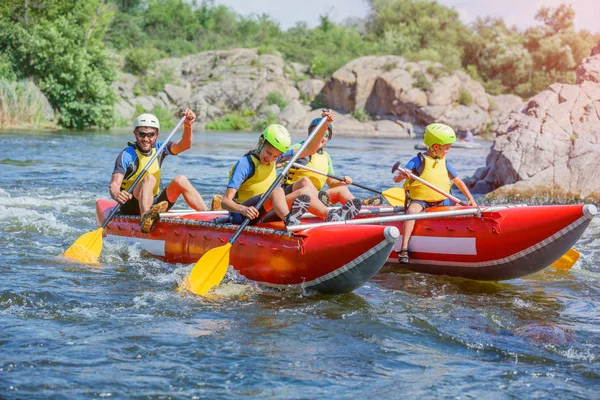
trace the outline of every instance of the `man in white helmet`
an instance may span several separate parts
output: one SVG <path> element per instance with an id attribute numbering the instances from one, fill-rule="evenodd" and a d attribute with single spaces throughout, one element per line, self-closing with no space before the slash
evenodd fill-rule
<path id="1" fill-rule="evenodd" d="M 192 126 L 196 117 L 192 110 L 187 109 L 181 114 L 185 117 L 183 135 L 179 141 L 167 143 L 164 150 L 154 161 L 147 171 L 145 176 L 136 186 L 131 194 L 127 191 L 162 144 L 158 139 L 160 124 L 156 116 L 149 114 L 142 114 L 137 117 L 134 123 L 135 142 L 129 144 L 117 157 L 109 188 L 110 194 L 112 198 L 122 204 L 120 212 L 126 215 L 141 215 L 140 230 L 144 233 L 149 233 L 158 218 L 159 214 L 171 208 L 181 194 L 189 206 L 198 211 L 206 211 L 207 207 L 198 191 L 194 188 L 186 177 L 182 175 L 176 177 L 160 192 L 161 165 L 164 158 L 168 155 L 176 155 L 190 148 L 192 144 Z"/>

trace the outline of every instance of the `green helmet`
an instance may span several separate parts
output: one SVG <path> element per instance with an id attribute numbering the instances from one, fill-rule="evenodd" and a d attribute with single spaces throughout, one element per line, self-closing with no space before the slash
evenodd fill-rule
<path id="1" fill-rule="evenodd" d="M 272 124 L 267 127 L 263 132 L 262 137 L 263 135 L 264 140 L 283 153 L 287 151 L 291 144 L 291 137 L 289 133 L 286 128 L 281 125 L 276 124 Z"/>
<path id="2" fill-rule="evenodd" d="M 424 142 L 427 147 L 431 147 L 435 144 L 445 145 L 454 143 L 456 140 L 456 135 L 453 129 L 449 126 L 444 124 L 438 123 L 434 123 L 427 126 L 425 130 L 424 137 Z"/>

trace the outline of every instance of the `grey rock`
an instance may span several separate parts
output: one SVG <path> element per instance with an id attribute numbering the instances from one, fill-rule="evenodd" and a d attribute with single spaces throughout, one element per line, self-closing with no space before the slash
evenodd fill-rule
<path id="1" fill-rule="evenodd" d="M 279 115 L 278 118 L 280 122 L 287 126 L 293 127 L 301 121 L 305 119 L 306 111 L 305 107 L 297 100 L 292 100 L 282 111 Z"/>
<path id="2" fill-rule="evenodd" d="M 191 96 L 191 85 L 182 86 L 178 86 L 171 84 L 166 84 L 164 88 L 164 92 L 172 103 L 180 107 L 184 105 L 188 101 Z"/>
<path id="3" fill-rule="evenodd" d="M 485 171 L 479 171 L 473 178 L 475 187 L 482 187 L 481 181 L 495 189 L 503 186 L 502 191 L 515 191 L 533 196 L 540 192 L 577 195 L 583 199 L 589 196 L 595 198 L 600 197 L 600 170 L 597 166 L 597 161 L 600 157 L 600 150 L 597 145 L 600 141 L 600 83 L 592 71 L 600 71 L 600 53 L 584 59 L 578 71 L 585 71 L 578 75 L 578 83 L 574 85 L 554 83 L 548 89 L 530 98 L 520 112 L 510 112 L 507 120 L 500 124 L 496 132 L 496 137 L 490 153 L 487 158 Z"/>
<path id="4" fill-rule="evenodd" d="M 311 103 L 315 98 L 322 90 L 325 84 L 322 80 L 316 79 L 309 79 L 307 80 L 299 81 L 296 85 L 302 98 Z"/>

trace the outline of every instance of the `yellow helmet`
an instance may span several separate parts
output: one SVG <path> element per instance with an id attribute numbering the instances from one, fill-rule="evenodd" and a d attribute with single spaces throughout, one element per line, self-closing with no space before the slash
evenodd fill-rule
<path id="1" fill-rule="evenodd" d="M 435 144 L 445 145 L 454 143 L 456 140 L 456 135 L 454 130 L 449 126 L 444 124 L 438 123 L 434 123 L 427 126 L 425 130 L 424 137 L 424 142 L 427 147 L 431 147 Z"/>
<path id="2" fill-rule="evenodd" d="M 289 133 L 286 128 L 281 125 L 276 124 L 272 124 L 267 127 L 263 132 L 262 137 L 263 135 L 264 140 L 283 153 L 285 153 L 291 144 L 291 137 Z"/>

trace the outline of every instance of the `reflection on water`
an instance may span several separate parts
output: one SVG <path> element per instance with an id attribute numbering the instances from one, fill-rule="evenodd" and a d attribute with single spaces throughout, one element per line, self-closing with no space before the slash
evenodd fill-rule
<path id="1" fill-rule="evenodd" d="M 570 271 L 546 270 L 526 278 L 504 282 L 480 282 L 386 268 L 354 293 L 333 297 L 258 287 L 231 271 L 218 291 L 205 299 L 174 290 L 192 266 L 167 264 L 146 256 L 136 244 L 124 239 L 104 238 L 100 269 L 60 262 L 55 258 L 79 236 L 95 228 L 94 201 L 105 196 L 116 156 L 130 138 L 128 134 L 103 132 L 78 135 L 71 133 L 20 134 L 0 133 L 0 147 L 12 149 L 0 162 L 0 348 L 0 398 L 100 397 L 201 398 L 214 397 L 353 398 L 358 395 L 421 398 L 489 398 L 491 391 L 502 397 L 535 397 L 595 398 L 600 374 L 600 224 L 597 218 L 576 246 L 582 258 Z M 178 157 L 168 157 L 164 164 L 164 180 L 185 173 L 206 199 L 223 192 L 229 168 L 256 143 L 257 134 L 198 133 L 192 149 Z M 363 185 L 385 189 L 393 186 L 391 165 L 414 157 L 414 141 L 385 139 L 348 139 L 336 137 L 329 147 L 338 174 L 348 175 Z M 462 176 L 470 175 L 485 162 L 486 150 L 453 149 L 449 157 Z M 357 196 L 369 195 L 356 188 Z M 187 208 L 180 200 L 175 208 Z"/>

